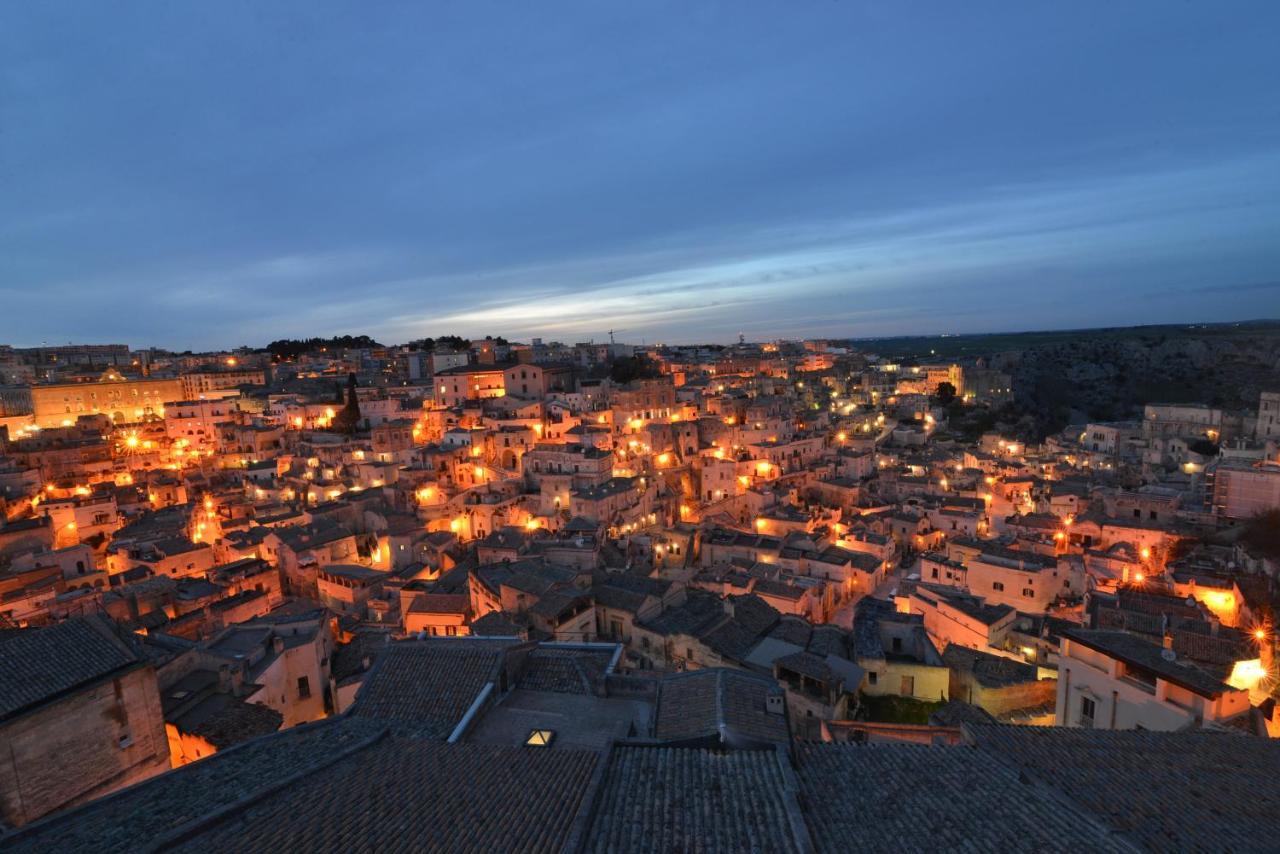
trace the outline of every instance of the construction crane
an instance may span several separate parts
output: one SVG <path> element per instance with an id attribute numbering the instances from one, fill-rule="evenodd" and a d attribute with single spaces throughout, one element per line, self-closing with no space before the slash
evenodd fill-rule
<path id="1" fill-rule="evenodd" d="M 607 332 L 610 338 L 610 344 L 612 345 L 616 344 L 614 337 L 615 333 L 628 331 L 626 330 L 617 330 L 611 329 Z"/>

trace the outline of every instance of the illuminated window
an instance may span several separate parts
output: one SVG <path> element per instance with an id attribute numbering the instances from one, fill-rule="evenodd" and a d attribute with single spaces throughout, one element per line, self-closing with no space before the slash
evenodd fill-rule
<path id="1" fill-rule="evenodd" d="M 525 742 L 526 746 L 530 746 L 545 747 L 550 746 L 555 736 L 554 730 L 534 729 L 530 733 Z"/>

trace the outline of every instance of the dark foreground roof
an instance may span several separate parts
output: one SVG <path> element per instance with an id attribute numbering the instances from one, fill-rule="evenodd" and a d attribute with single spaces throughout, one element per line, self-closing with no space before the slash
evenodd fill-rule
<path id="1" fill-rule="evenodd" d="M 1280 833 L 1280 791 L 1274 783 L 1280 767 L 1280 741 L 1214 732 L 1163 733 L 1147 731 L 1108 731 L 1010 726 L 970 727 L 970 734 L 979 749 L 1015 765 L 1021 772 L 1032 774 L 1152 851 L 1191 850 L 1236 851 L 1275 850 Z"/>
<path id="2" fill-rule="evenodd" d="M 281 851 L 382 852 L 435 850 L 557 852 L 564 847 L 598 758 L 592 752 L 465 744 L 448 745 L 422 739 L 387 736 L 350 755 L 343 763 L 322 770 L 273 795 L 247 805 L 234 817 L 195 835 L 177 850 L 197 852 L 228 851 L 276 853 Z"/>
<path id="3" fill-rule="evenodd" d="M 869 850 L 874 851 L 1101 851 L 1124 850 L 1098 820 L 1064 802 L 1046 787 L 1019 778 L 1017 771 L 990 755 L 970 748 L 911 744 L 840 744 L 802 745 L 798 748 L 798 774 L 809 827 L 817 851 Z"/>
<path id="4" fill-rule="evenodd" d="M 753 851 L 786 852 L 803 850 L 807 834 L 788 777 L 791 773 L 785 752 L 767 750 L 722 752 L 688 748 L 618 747 L 611 752 L 585 846 L 590 851 Z"/>
<path id="5" fill-rule="evenodd" d="M 768 680 L 714 669 L 667 679 L 647 693 L 645 677 L 607 677 L 597 688 L 617 682 L 632 698 L 558 692 L 559 678 L 511 693 L 545 701 L 533 704 L 490 703 L 479 715 L 507 714 L 503 727 L 520 741 L 442 741 L 476 685 L 513 686 L 519 667 L 556 669 L 572 647 L 554 647 L 530 664 L 535 645 L 470 640 L 392 644 L 368 679 L 353 711 L 343 717 L 254 739 L 95 802 L 0 836 L 5 851 L 443 851 L 875 851 L 954 850 L 997 851 L 1274 850 L 1280 803 L 1274 786 L 1280 743 L 1235 734 L 1114 732 L 965 724 L 962 746 L 802 744 L 770 739 L 786 719 L 767 710 Z M 642 724 L 619 742 L 571 740 L 569 716 L 638 715 Z M 524 733 L 548 725 L 565 733 L 547 746 L 525 746 Z M 658 694 L 657 730 L 648 734 L 642 707 L 653 690 Z M 603 656 L 595 648 L 579 648 L 586 663 Z M 471 686 L 449 694 L 444 689 L 455 682 Z M 539 714 L 518 720 L 522 707 Z"/>
<path id="6" fill-rule="evenodd" d="M 355 746 L 383 731 L 382 726 L 346 719 L 297 727 L 237 746 L 70 811 L 27 825 L 10 838 L 0 838 L 0 847 L 7 851 L 122 852 L 139 850 L 171 840 L 175 832 L 242 803 L 269 786 L 329 763 L 338 762 Z"/>

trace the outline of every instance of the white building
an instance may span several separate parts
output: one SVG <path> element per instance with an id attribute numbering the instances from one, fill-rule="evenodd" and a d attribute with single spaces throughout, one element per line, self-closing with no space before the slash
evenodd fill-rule
<path id="1" fill-rule="evenodd" d="M 1173 731 L 1194 727 L 1215 727 L 1250 711 L 1249 690 L 1230 686 L 1212 674 L 1175 656 L 1173 651 L 1126 632 L 1077 629 L 1067 633 L 1062 638 L 1055 720 L 1057 726 L 1109 729 L 1137 729 Z"/>

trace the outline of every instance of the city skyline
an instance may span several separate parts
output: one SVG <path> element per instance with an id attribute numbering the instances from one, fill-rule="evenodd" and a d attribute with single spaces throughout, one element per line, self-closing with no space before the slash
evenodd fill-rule
<path id="1" fill-rule="evenodd" d="M 97 2 L 44 0 L 0 12 L 0 849 L 6 852 L 88 851 L 829 852 L 1270 850 L 1280 821 L 1280 379 L 1280 5 L 897 0 L 598 3 Z"/>
<path id="2" fill-rule="evenodd" d="M 587 6 L 562 19 L 487 6 L 445 11 L 400 10 L 375 21 L 358 12 L 226 6 L 216 17 L 176 8 L 163 15 L 67 3 L 16 10 L 2 38 L 7 191 L 0 200 L 0 293 L 8 309 L 0 338 L 21 345 L 105 337 L 158 346 L 222 347 L 316 334 L 365 333 L 390 342 L 437 334 L 603 340 L 612 327 L 631 340 L 685 342 L 806 336 L 868 337 L 1271 318 L 1279 291 L 1280 119 L 1261 107 L 1280 80 L 1280 62 L 1266 44 L 1274 7 L 1262 3 L 1226 22 L 1211 8 L 1139 4 L 1107 9 L 1103 27 L 1077 9 L 884 8 L 845 3 L 783 14 L 772 8 L 604 10 Z"/>

